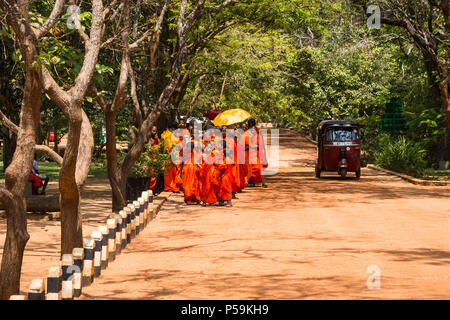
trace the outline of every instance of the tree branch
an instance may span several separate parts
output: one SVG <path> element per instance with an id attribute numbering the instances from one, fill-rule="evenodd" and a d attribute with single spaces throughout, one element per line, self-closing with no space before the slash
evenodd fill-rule
<path id="1" fill-rule="evenodd" d="M 92 98 L 96 100 L 96 101 L 102 109 L 104 113 L 105 112 L 107 111 L 109 107 L 105 100 L 104 101 L 104 97 L 98 94 L 98 91 L 95 85 L 90 85 L 88 91 Z"/>
<path id="2" fill-rule="evenodd" d="M 156 23 L 154 29 L 147 30 L 142 36 L 129 46 L 129 50 L 130 54 L 136 52 L 139 48 L 140 43 L 145 40 L 148 36 L 158 32 L 160 32 L 161 26 L 167 11 L 168 7 L 168 0 L 165 0 L 163 7 Z"/>
<path id="3" fill-rule="evenodd" d="M 209 9 L 203 9 L 201 14 L 206 14 L 213 13 L 231 4 L 236 2 L 236 0 L 227 0 L 222 3 L 221 4 Z"/>
<path id="4" fill-rule="evenodd" d="M 17 135 L 19 130 L 19 127 L 15 124 L 0 110 L 0 122 L 6 127 L 13 133 Z M 2 100 L 6 98 L 4 96 L 0 94 L 0 100 L 3 104 L 5 102 Z"/>
<path id="5" fill-rule="evenodd" d="M 8 190 L 4 188 L 0 188 L 0 201 L 3 205 L 3 207 L 5 210 L 7 214 L 13 212 L 12 208 L 14 205 L 13 198 L 14 200 L 14 198 L 11 192 Z"/>
<path id="6" fill-rule="evenodd" d="M 86 43 L 86 52 L 82 67 L 80 72 L 75 80 L 75 85 L 68 92 L 76 102 L 83 99 L 88 86 L 91 81 L 94 69 L 97 62 L 99 49 L 102 43 L 103 29 L 103 4 L 101 0 L 92 0 L 92 25 L 90 33 L 90 39 Z"/>
<path id="7" fill-rule="evenodd" d="M 35 152 L 38 152 L 46 155 L 54 161 L 61 167 L 62 166 L 63 158 L 56 152 L 49 147 L 45 145 L 36 145 L 34 149 Z"/>
<path id="8" fill-rule="evenodd" d="M 57 22 L 60 15 L 63 9 L 65 1 L 63 0 L 56 0 L 56 2 L 50 15 L 43 25 L 37 30 L 37 37 L 38 39 L 45 35 L 55 24 Z"/>

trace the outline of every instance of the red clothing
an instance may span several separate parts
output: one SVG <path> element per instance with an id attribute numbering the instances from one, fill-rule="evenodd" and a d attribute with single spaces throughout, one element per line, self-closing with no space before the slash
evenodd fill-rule
<path id="1" fill-rule="evenodd" d="M 32 187 L 34 188 L 38 188 L 43 186 L 43 183 L 41 178 L 37 176 L 32 173 L 30 173 L 29 178 L 29 180 L 32 180 Z"/>

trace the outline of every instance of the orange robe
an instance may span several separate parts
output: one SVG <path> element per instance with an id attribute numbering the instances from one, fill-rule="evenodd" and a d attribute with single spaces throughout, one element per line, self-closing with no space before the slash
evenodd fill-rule
<path id="1" fill-rule="evenodd" d="M 232 192 L 237 192 L 241 190 L 240 174 L 239 171 L 240 167 L 237 164 L 237 145 L 234 139 L 226 139 L 227 150 L 228 149 L 234 148 L 233 155 L 232 154 L 233 158 L 229 161 L 233 161 L 229 163 L 231 164 L 235 164 L 235 165 L 231 167 L 232 183 Z"/>
<path id="2" fill-rule="evenodd" d="M 232 200 L 233 180 L 233 176 L 231 164 L 231 159 L 225 156 L 223 162 L 217 165 L 217 169 L 220 173 L 221 170 L 224 170 L 223 174 L 219 177 L 219 187 L 218 196 L 220 200 Z M 227 160 L 229 161 L 224 161 Z"/>
<path id="3" fill-rule="evenodd" d="M 247 177 L 248 173 L 247 174 L 248 169 L 246 164 L 238 164 L 239 168 L 240 187 L 240 189 L 239 191 L 243 190 L 248 185 L 248 181 Z"/>
<path id="4" fill-rule="evenodd" d="M 239 173 L 240 189 L 239 191 L 243 190 L 248 184 L 248 177 L 247 179 L 248 171 L 248 154 L 246 154 L 245 149 L 245 135 L 240 135 L 242 136 L 236 137 L 236 144 L 235 146 L 237 150 L 237 155 L 235 158 L 236 163 L 239 167 Z"/>
<path id="5" fill-rule="evenodd" d="M 202 201 L 208 204 L 212 204 L 217 203 L 217 192 L 219 188 L 219 173 L 216 166 L 213 162 L 213 157 L 209 154 L 207 161 L 203 161 L 202 168 L 200 171 L 200 177 L 199 181 L 200 195 L 201 201 Z"/>
<path id="6" fill-rule="evenodd" d="M 177 170 L 176 183 L 179 189 L 183 188 L 183 180 L 185 180 L 181 178 L 181 164 L 177 164 Z M 189 131 L 186 129 L 182 129 L 182 132 L 178 139 L 177 144 L 181 149 L 183 145 L 184 136 L 189 135 L 190 135 Z M 182 148 L 179 152 L 179 154 L 180 160 L 183 156 L 183 150 Z"/>
<path id="7" fill-rule="evenodd" d="M 239 159 L 239 161 L 244 162 L 241 166 L 241 172 L 242 176 L 241 177 L 241 181 L 244 181 L 244 186 L 248 186 L 251 176 L 251 170 L 249 150 L 250 142 L 248 129 L 240 138 L 238 145 L 238 151 L 242 157 L 243 154 L 244 158 L 245 159 Z"/>
<path id="8" fill-rule="evenodd" d="M 183 184 L 184 198 L 185 202 L 195 202 L 200 201 L 201 197 L 200 195 L 199 180 L 200 167 L 194 162 L 194 152 L 192 152 L 191 161 L 190 163 L 185 163 L 183 166 L 183 179 L 182 177 Z"/>
<path id="9" fill-rule="evenodd" d="M 256 130 L 256 135 L 253 136 L 250 142 L 250 159 L 254 159 L 254 153 L 256 153 L 256 157 L 257 163 L 255 164 L 251 164 L 251 177 L 248 183 L 255 184 L 263 180 L 263 176 L 261 172 L 262 168 L 266 168 L 268 165 L 263 137 L 260 133 L 259 128 L 255 128 Z"/>
<path id="10" fill-rule="evenodd" d="M 178 193 L 182 184 L 182 181 L 180 177 L 180 170 L 181 166 L 173 163 L 170 167 L 166 168 L 166 171 L 164 177 L 164 191 L 173 191 L 174 193 Z M 162 135 L 163 138 L 168 149 L 169 154 L 171 154 L 174 146 L 179 142 L 172 133 L 167 129 Z"/>

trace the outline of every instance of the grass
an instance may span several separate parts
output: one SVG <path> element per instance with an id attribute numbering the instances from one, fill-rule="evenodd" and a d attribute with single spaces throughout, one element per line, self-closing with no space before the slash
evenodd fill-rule
<path id="1" fill-rule="evenodd" d="M 423 179 L 430 180 L 446 181 L 450 181 L 450 170 L 443 170 L 427 169 L 425 172 Z"/>
<path id="2" fill-rule="evenodd" d="M 40 173 L 49 177 L 51 181 L 55 181 L 59 179 L 59 175 L 60 169 L 58 165 L 54 162 L 45 161 L 41 162 L 38 162 L 39 171 Z M 106 164 L 103 162 L 92 162 L 89 173 L 88 178 L 104 178 L 108 177 L 107 172 Z M 3 165 L 3 161 L 0 161 L 0 179 L 4 179 Z"/>

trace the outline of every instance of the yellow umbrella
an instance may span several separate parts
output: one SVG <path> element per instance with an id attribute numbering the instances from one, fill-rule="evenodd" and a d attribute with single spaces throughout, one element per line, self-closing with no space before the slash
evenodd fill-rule
<path id="1" fill-rule="evenodd" d="M 237 108 L 239 109 L 233 109 L 227 110 L 221 113 L 214 118 L 213 123 L 216 126 L 226 126 L 242 122 L 250 118 L 251 118 L 251 114 L 248 112 L 242 109 Z"/>
<path id="2" fill-rule="evenodd" d="M 174 145 L 177 144 L 178 140 L 176 138 L 170 130 L 165 130 L 161 135 L 161 136 L 164 140 L 166 145 L 169 149 Z"/>

